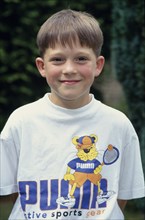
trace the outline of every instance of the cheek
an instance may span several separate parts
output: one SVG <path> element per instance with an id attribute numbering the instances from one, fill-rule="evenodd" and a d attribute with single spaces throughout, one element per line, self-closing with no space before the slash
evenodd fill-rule
<path id="1" fill-rule="evenodd" d="M 53 68 L 49 68 L 49 67 L 45 70 L 46 72 L 46 79 L 48 84 L 53 84 L 56 79 L 58 79 L 59 75 L 59 73 L 55 67 L 55 69 Z"/>
<path id="2" fill-rule="evenodd" d="M 95 73 L 95 67 L 94 67 L 91 65 L 86 65 L 88 66 L 83 66 L 85 67 L 81 68 L 81 71 L 85 78 L 86 77 L 88 79 L 94 79 Z"/>
<path id="3" fill-rule="evenodd" d="M 54 86 L 56 81 L 54 76 L 52 75 L 47 75 L 46 79 L 47 83 L 50 87 L 53 87 Z"/>

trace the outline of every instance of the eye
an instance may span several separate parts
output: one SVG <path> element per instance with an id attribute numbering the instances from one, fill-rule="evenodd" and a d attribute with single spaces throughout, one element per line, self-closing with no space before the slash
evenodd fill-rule
<path id="1" fill-rule="evenodd" d="M 87 62 L 88 58 L 85 56 L 80 56 L 76 58 L 76 62 L 81 63 L 83 63 Z"/>
<path id="2" fill-rule="evenodd" d="M 62 64 L 63 63 L 65 59 L 61 57 L 53 57 L 50 59 L 50 63 L 51 62 L 56 65 Z"/>

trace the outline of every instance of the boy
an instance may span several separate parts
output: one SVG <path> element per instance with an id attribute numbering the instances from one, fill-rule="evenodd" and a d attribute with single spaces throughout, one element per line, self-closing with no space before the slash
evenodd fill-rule
<path id="1" fill-rule="evenodd" d="M 85 220 L 83 219 L 124 220 L 123 210 L 128 199 L 140 198 L 144 196 L 144 181 L 140 155 L 138 139 L 134 129 L 130 122 L 123 113 L 109 107 L 96 100 L 90 92 L 90 88 L 95 78 L 99 76 L 104 65 L 104 57 L 100 55 L 103 39 L 102 32 L 97 21 L 90 14 L 74 11 L 69 9 L 60 11 L 49 18 L 40 28 L 37 38 L 37 42 L 40 53 L 40 57 L 36 58 L 36 65 L 41 75 L 46 78 L 52 92 L 37 101 L 19 108 L 12 113 L 1 134 L 1 195 L 7 195 L 18 192 L 19 195 L 9 219 L 69 219 L 73 220 L 78 219 Z"/>

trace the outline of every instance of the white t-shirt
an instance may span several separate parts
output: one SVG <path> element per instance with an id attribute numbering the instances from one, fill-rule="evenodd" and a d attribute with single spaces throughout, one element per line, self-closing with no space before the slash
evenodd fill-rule
<path id="1" fill-rule="evenodd" d="M 123 220 L 124 217 L 117 203 L 117 199 L 123 199 L 125 200 L 144 197 L 145 195 L 144 180 L 141 162 L 139 145 L 137 136 L 131 123 L 124 114 L 95 100 L 93 96 L 90 103 L 78 109 L 66 109 L 55 105 L 51 102 L 47 93 L 44 97 L 35 102 L 19 108 L 12 113 L 5 126 L 1 134 L 1 168 L 0 195 L 7 195 L 15 192 L 19 192 L 19 196 L 15 204 L 9 219 L 15 220 L 32 219 L 45 219 L 49 220 L 54 219 L 63 220 L 88 219 L 95 220 L 99 219 L 108 220 Z"/>

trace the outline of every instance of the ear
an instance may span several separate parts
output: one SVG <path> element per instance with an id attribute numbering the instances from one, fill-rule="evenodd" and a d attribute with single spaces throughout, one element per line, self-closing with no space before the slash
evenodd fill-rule
<path id="1" fill-rule="evenodd" d="M 37 68 L 42 77 L 46 77 L 45 70 L 44 60 L 40 57 L 37 57 L 35 61 L 36 63 Z"/>
<path id="2" fill-rule="evenodd" d="M 77 139 L 78 141 L 79 137 L 77 136 L 76 136 L 72 138 L 72 142 L 76 147 L 78 143 Z"/>
<path id="3" fill-rule="evenodd" d="M 98 136 L 94 135 L 96 134 L 91 134 L 90 137 L 93 138 L 94 138 L 94 143 L 98 141 Z"/>
<path id="4" fill-rule="evenodd" d="M 103 67 L 104 67 L 105 59 L 103 56 L 100 56 L 96 58 L 96 70 L 95 77 L 98 77 L 102 71 Z"/>

